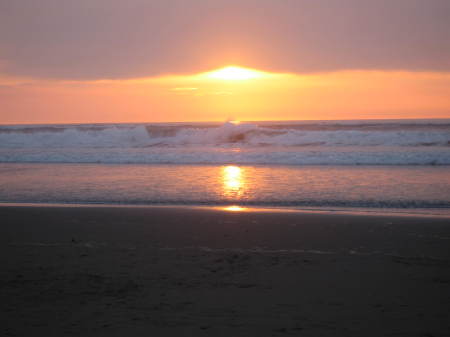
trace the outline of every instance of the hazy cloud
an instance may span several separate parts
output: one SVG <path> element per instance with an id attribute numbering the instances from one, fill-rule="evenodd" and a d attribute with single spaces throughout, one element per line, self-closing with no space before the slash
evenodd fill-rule
<path id="1" fill-rule="evenodd" d="M 314 72 L 355 69 L 450 71 L 450 1 L 444 0 L 165 0 L 158 1 L 142 0 L 0 0 L 0 48 L 1 72 L 12 75 L 51 78 L 84 79 L 143 77 L 171 73 L 189 73 L 206 70 L 232 63 L 268 70 L 295 72 Z"/>

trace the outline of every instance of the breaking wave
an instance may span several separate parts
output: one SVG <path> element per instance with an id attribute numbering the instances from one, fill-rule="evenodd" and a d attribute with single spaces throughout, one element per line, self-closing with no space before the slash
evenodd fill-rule
<path id="1" fill-rule="evenodd" d="M 186 124 L 137 124 L 0 126 L 0 162 L 90 162 L 113 163 L 223 163 L 232 162 L 250 164 L 365 164 L 446 165 L 450 164 L 450 120 L 438 121 L 306 122 L 283 122 L 209 124 L 204 123 Z"/>

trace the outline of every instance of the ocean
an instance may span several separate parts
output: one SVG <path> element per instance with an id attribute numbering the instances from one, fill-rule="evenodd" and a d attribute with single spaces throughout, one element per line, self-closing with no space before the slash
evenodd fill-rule
<path id="1" fill-rule="evenodd" d="M 282 207 L 337 210 L 349 208 L 363 210 L 422 211 L 440 214 L 450 212 L 450 120 L 357 120 L 353 121 L 318 121 L 211 123 L 28 125 L 0 126 L 0 203 L 108 204 L 149 205 L 184 205 Z"/>

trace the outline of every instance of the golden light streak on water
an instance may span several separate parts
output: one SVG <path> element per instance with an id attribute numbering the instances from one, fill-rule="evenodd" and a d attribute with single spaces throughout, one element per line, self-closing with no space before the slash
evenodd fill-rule
<path id="1" fill-rule="evenodd" d="M 241 212 L 247 210 L 247 208 L 235 205 L 233 205 L 231 206 L 223 207 L 222 209 L 226 211 L 233 212 Z"/>
<path id="2" fill-rule="evenodd" d="M 230 165 L 222 168 L 222 174 L 221 178 L 223 183 L 223 194 L 225 197 L 234 198 L 239 197 L 242 195 L 245 184 L 244 173 L 244 169 L 234 165 Z"/>

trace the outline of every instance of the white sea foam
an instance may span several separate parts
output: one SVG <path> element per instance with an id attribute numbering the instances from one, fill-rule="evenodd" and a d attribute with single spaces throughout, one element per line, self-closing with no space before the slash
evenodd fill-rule
<path id="1" fill-rule="evenodd" d="M 332 165 L 336 164 L 353 165 L 450 165 L 450 121 L 409 121 L 353 122 L 315 122 L 304 123 L 292 122 L 280 123 L 204 124 L 148 124 L 84 125 L 0 126 L 0 162 L 59 162 L 142 163 L 219 163 L 317 165 Z"/>

